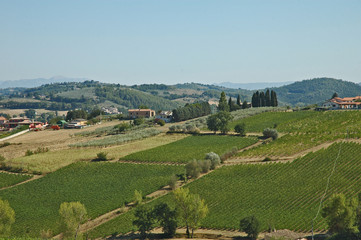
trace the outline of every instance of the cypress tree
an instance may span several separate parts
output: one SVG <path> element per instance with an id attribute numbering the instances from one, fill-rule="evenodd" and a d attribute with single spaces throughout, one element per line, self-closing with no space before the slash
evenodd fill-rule
<path id="1" fill-rule="evenodd" d="M 247 101 L 244 101 L 242 105 L 242 109 L 244 109 L 248 108 L 248 104 Z"/>
<path id="2" fill-rule="evenodd" d="M 268 88 L 265 94 L 266 102 L 266 106 L 271 106 L 271 98 L 269 89 Z"/>
<path id="3" fill-rule="evenodd" d="M 233 106 L 232 101 L 231 97 L 229 97 L 228 104 L 230 111 L 233 111 L 233 107 L 232 104 Z"/>
<path id="4" fill-rule="evenodd" d="M 227 102 L 225 93 L 222 91 L 218 106 L 218 110 L 221 111 L 227 111 L 228 113 L 229 109 L 230 111 L 229 106 Z"/>
<path id="5" fill-rule="evenodd" d="M 260 107 L 262 107 L 266 106 L 266 100 L 264 92 L 260 92 Z"/>
<path id="6" fill-rule="evenodd" d="M 272 90 L 271 93 L 271 106 L 275 107 L 278 106 L 277 96 L 275 91 Z"/>
<path id="7" fill-rule="evenodd" d="M 256 107 L 256 103 L 257 105 L 256 100 L 256 93 L 253 93 L 251 102 L 252 106 L 252 107 Z"/>
<path id="8" fill-rule="evenodd" d="M 239 106 L 241 106 L 241 104 L 240 93 L 239 95 L 238 93 L 237 100 L 236 104 Z"/>

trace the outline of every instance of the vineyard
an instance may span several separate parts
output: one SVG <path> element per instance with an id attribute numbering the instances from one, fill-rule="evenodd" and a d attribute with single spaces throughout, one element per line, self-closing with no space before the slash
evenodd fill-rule
<path id="1" fill-rule="evenodd" d="M 347 196 L 356 196 L 360 192 L 361 174 L 361 145 L 356 143 L 338 143 L 325 150 L 321 150 L 315 153 L 311 153 L 290 163 L 276 163 L 252 165 L 245 165 L 225 166 L 198 180 L 191 183 L 187 186 L 193 192 L 204 198 L 209 208 L 209 214 L 203 222 L 202 227 L 218 229 L 238 229 L 240 219 L 250 215 L 255 215 L 261 222 L 263 231 L 267 230 L 269 226 L 279 229 L 289 229 L 297 231 L 311 231 L 311 220 L 315 217 L 320 199 L 325 189 L 326 181 L 330 173 L 337 155 L 341 148 L 341 153 L 336 166 L 336 170 L 330 181 L 330 186 L 326 199 L 334 193 L 343 193 Z M 127 213 L 96 228 L 89 234 L 93 237 L 100 237 L 112 234 L 116 231 L 126 233 L 133 228 L 127 219 L 132 219 L 132 213 Z M 327 226 L 323 218 L 320 216 L 316 219 L 315 226 L 317 230 L 325 230 Z M 151 203 L 154 204 L 160 201 L 166 201 L 172 204 L 171 195 L 169 194 Z"/>
<path id="2" fill-rule="evenodd" d="M 201 135 L 199 136 L 191 136 L 169 144 L 160 146 L 155 148 L 144 151 L 133 153 L 121 159 L 124 160 L 132 160 L 148 162 L 175 162 L 186 163 L 193 159 L 204 159 L 206 153 L 210 152 L 214 152 L 220 155 L 235 148 L 240 149 L 248 146 L 257 142 L 257 138 L 245 138 L 237 136 L 209 135 Z"/>
<path id="3" fill-rule="evenodd" d="M 11 186 L 29 179 L 32 177 L 28 175 L 16 174 L 10 174 L 2 172 L 0 172 L 0 189 L 9 186 Z"/>
<path id="4" fill-rule="evenodd" d="M 349 138 L 361 138 L 361 126 L 360 124 L 361 112 L 357 111 L 328 111 L 326 112 L 310 112 L 309 116 L 299 120 L 285 121 L 277 126 L 278 131 L 286 134 L 277 140 L 265 145 L 262 145 L 256 148 L 240 153 L 238 156 L 288 156 L 327 142 L 331 142 L 336 140 L 345 138 L 347 133 L 348 133 Z M 277 115 L 287 114 L 285 113 L 274 113 Z M 307 116 L 307 111 L 303 113 Z M 253 126 L 253 128 L 257 128 L 257 126 Z"/>
<path id="5" fill-rule="evenodd" d="M 133 201 L 134 191 L 139 190 L 145 195 L 155 191 L 159 189 L 163 186 L 167 185 L 171 175 L 184 173 L 183 167 L 159 165 L 138 165 L 122 163 L 90 163 L 80 162 L 68 166 L 34 181 L 11 188 L 0 191 L 0 197 L 9 201 L 16 213 L 16 222 L 12 228 L 12 236 L 29 236 L 38 237 L 41 230 L 51 229 L 55 234 L 58 230 L 57 227 L 58 213 L 59 207 L 62 202 L 79 201 L 84 204 L 88 211 L 88 215 L 92 218 L 120 207 L 125 203 Z"/>

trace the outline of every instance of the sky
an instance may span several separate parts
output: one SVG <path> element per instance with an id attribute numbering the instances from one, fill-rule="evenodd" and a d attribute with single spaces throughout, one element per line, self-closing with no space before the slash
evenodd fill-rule
<path id="1" fill-rule="evenodd" d="M 228 0 L 61 0 L 0 0 L 0 81 L 37 78 L 48 78 L 60 75 L 70 77 L 83 77 L 100 81 L 124 84 L 161 83 L 170 84 L 190 82 L 209 83 L 232 82 L 236 83 L 297 81 L 319 77 L 331 77 L 361 83 L 361 0 L 355 0 Z"/>

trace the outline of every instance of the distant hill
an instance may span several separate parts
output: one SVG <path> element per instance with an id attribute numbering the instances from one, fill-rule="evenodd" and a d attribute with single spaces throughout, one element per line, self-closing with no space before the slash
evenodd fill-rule
<path id="1" fill-rule="evenodd" d="M 49 79 L 44 78 L 28 79 L 16 80 L 0 81 L 0 89 L 9 88 L 15 88 L 19 87 L 24 88 L 31 88 L 36 87 L 47 84 L 65 82 L 82 82 L 90 79 L 84 78 L 71 78 L 60 76 L 55 76 L 57 77 L 47 78 Z"/>
<path id="2" fill-rule="evenodd" d="M 282 87 L 280 86 L 288 85 L 294 83 L 291 81 L 287 82 L 265 82 L 247 83 L 236 83 L 228 82 L 216 83 L 213 85 L 225 87 L 227 88 L 240 89 L 253 90 L 269 88 Z"/>
<path id="3" fill-rule="evenodd" d="M 355 83 L 331 78 L 316 78 L 309 80 L 305 80 L 284 86 L 276 88 L 272 88 L 277 94 L 279 100 L 285 104 L 294 106 L 298 105 L 302 105 L 319 104 L 328 99 L 330 99 L 333 93 L 337 92 L 340 97 L 344 97 L 361 96 L 361 86 Z"/>

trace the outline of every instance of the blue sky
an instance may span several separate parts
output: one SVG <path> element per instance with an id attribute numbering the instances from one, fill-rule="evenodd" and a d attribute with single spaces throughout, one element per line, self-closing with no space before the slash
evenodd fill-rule
<path id="1" fill-rule="evenodd" d="M 125 84 L 158 83 L 172 84 L 186 82 L 214 83 L 227 81 L 240 83 L 253 82 L 275 82 L 292 81 L 327 76 L 361 83 L 361 0 L 324 1 L 320 0 L 247 0 L 222 0 L 217 1 L 207 0 L 97 0 L 56 1 L 48 0 L 0 0 L 0 81 L 43 77 L 47 78 L 59 75 L 71 77 L 86 77 L 95 80 Z"/>

